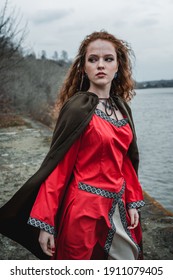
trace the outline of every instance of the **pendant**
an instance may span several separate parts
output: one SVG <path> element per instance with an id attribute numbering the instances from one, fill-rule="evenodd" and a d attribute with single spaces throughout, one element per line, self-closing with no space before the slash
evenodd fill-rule
<path id="1" fill-rule="evenodd" d="M 111 116 L 113 115 L 113 112 L 117 121 L 119 119 L 117 118 L 115 110 L 119 110 L 118 109 L 116 105 L 112 99 L 113 98 L 99 98 L 99 103 L 100 101 L 105 108 L 105 111 L 106 115 L 110 117 Z M 110 111 L 110 113 L 106 110 L 109 109 Z M 107 102 L 104 102 L 105 100 Z M 104 101 L 102 101 L 103 99 Z"/>

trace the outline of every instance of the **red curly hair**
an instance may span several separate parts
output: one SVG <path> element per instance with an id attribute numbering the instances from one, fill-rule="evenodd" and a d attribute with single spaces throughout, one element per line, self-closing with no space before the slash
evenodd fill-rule
<path id="1" fill-rule="evenodd" d="M 85 62 L 85 58 L 87 50 L 88 45 L 92 42 L 98 39 L 105 40 L 111 42 L 115 47 L 117 55 L 117 60 L 119 65 L 118 70 L 118 75 L 116 79 L 113 79 L 111 87 L 111 94 L 115 94 L 121 96 L 124 100 L 128 101 L 132 99 L 135 94 L 134 89 L 135 83 L 132 77 L 132 65 L 131 58 L 134 57 L 134 54 L 128 43 L 115 37 L 115 36 L 111 34 L 106 31 L 101 31 L 99 32 L 94 32 L 86 36 L 82 42 L 79 48 L 78 53 L 67 74 L 66 78 L 60 90 L 58 97 L 58 103 L 61 107 L 67 99 L 74 95 L 78 91 L 87 91 L 89 88 L 89 82 L 88 78 L 84 78 L 83 73 Z"/>

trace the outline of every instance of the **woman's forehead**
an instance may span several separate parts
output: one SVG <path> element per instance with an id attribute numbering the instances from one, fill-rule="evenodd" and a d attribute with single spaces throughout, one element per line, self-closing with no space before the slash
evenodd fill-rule
<path id="1" fill-rule="evenodd" d="M 116 53 L 114 44 L 111 42 L 107 40 L 98 39 L 94 41 L 90 42 L 87 48 L 87 52 L 88 54 L 91 53 L 99 53 L 101 52 L 106 54 L 107 53 L 114 54 Z"/>

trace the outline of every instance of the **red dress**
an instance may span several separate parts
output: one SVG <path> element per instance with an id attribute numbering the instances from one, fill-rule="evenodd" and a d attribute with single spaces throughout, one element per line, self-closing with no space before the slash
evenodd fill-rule
<path id="1" fill-rule="evenodd" d="M 138 208 L 144 205 L 142 190 L 136 174 L 127 153 L 128 149 L 133 137 L 131 129 L 126 118 L 117 121 L 108 116 L 97 108 L 89 124 L 81 135 L 79 139 L 75 141 L 62 160 L 41 186 L 35 202 L 32 209 L 28 223 L 55 235 L 56 243 L 56 251 L 53 259 L 74 259 L 78 260 L 99 259 L 138 259 L 140 253 L 140 249 L 139 245 L 142 237 L 140 223 L 136 229 L 132 230 L 126 229 L 130 222 L 127 210 L 129 208 Z"/>

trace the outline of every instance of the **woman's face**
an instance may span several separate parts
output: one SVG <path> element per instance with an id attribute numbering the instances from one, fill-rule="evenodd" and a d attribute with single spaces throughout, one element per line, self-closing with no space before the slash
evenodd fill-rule
<path id="1" fill-rule="evenodd" d="M 113 43 L 110 42 L 106 40 L 98 39 L 89 44 L 87 48 L 85 59 L 85 65 L 84 70 L 86 73 L 90 81 L 90 89 L 99 87 L 111 87 L 111 83 L 114 77 L 114 76 L 118 69 L 117 55 Z"/>

